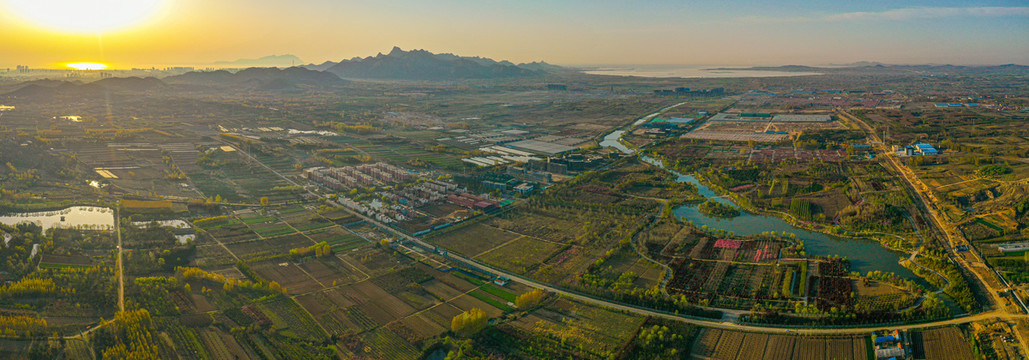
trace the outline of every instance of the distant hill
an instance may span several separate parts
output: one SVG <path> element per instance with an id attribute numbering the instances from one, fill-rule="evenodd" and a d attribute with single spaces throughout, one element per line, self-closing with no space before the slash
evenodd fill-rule
<path id="1" fill-rule="evenodd" d="M 17 98 L 48 98 L 53 97 L 62 92 L 65 92 L 76 89 L 80 85 L 67 82 L 60 82 L 62 83 L 52 86 L 44 85 L 36 83 L 28 83 L 14 91 L 4 94 L 4 95 Z"/>
<path id="2" fill-rule="evenodd" d="M 324 69 L 343 78 L 411 80 L 448 80 L 538 77 L 549 71 L 554 71 L 560 67 L 543 63 L 537 63 L 517 65 L 507 61 L 497 61 L 492 59 L 479 57 L 464 57 L 451 54 L 436 54 L 423 50 L 405 51 L 395 46 L 390 53 L 363 58 L 355 58 L 332 64 L 310 65 L 310 69 Z"/>
<path id="3" fill-rule="evenodd" d="M 325 71 L 337 64 L 336 62 L 326 61 L 321 64 L 310 64 L 303 66 L 306 68 L 312 70 L 321 71 Z"/>
<path id="4" fill-rule="evenodd" d="M 259 67 L 291 67 L 303 64 L 303 61 L 295 55 L 286 54 L 284 55 L 275 55 L 267 56 L 255 59 L 240 59 L 233 61 L 219 61 L 212 64 L 218 67 L 240 68 Z"/>
<path id="5" fill-rule="evenodd" d="M 331 73 L 298 67 L 282 69 L 271 67 L 269 68 L 250 68 L 234 73 L 225 70 L 209 71 L 196 71 L 164 78 L 164 81 L 170 84 L 210 85 L 240 85 L 272 90 L 293 88 L 300 85 L 313 86 L 335 86 L 344 85 L 348 82 Z"/>
<path id="6" fill-rule="evenodd" d="M 575 71 L 575 70 L 556 65 L 551 64 L 541 61 L 535 62 L 518 64 L 517 66 L 521 68 L 526 69 L 545 72 L 549 73 L 564 72 Z"/>
<path id="7" fill-rule="evenodd" d="M 794 72 L 816 72 L 834 74 L 876 73 L 880 74 L 899 73 L 917 73 L 939 75 L 1019 75 L 1024 76 L 1029 75 L 1029 66 L 1016 64 L 975 66 L 969 65 L 940 65 L 936 64 L 916 65 L 887 65 L 879 63 L 865 62 L 851 64 L 856 66 L 828 67 L 817 67 L 798 65 L 791 65 L 768 67 L 735 68 L 731 70 L 773 71 Z M 726 70 L 726 68 L 719 68 L 714 70 Z"/>
<path id="8" fill-rule="evenodd" d="M 851 67 L 865 67 L 869 66 L 886 65 L 884 64 L 879 62 L 867 61 L 858 61 L 853 63 L 838 65 L 836 66 Z"/>
<path id="9" fill-rule="evenodd" d="M 164 88 L 168 85 L 156 78 L 150 77 L 145 78 L 135 77 L 125 78 L 107 78 L 88 83 L 84 83 L 53 80 L 39 80 L 22 83 L 20 88 L 4 95 L 16 97 L 42 99 L 60 96 L 96 97 L 113 92 L 143 92 L 151 90 Z"/>
<path id="10" fill-rule="evenodd" d="M 738 68 L 718 68 L 706 69 L 709 70 L 737 70 L 760 71 L 772 71 L 795 72 L 812 72 L 823 71 L 825 68 L 814 67 L 801 65 L 785 65 L 783 66 L 760 67 Z"/>
<path id="11" fill-rule="evenodd" d="M 156 78 L 152 77 L 141 78 L 139 77 L 127 77 L 123 78 L 110 78 L 102 79 L 89 84 L 109 89 L 128 91 L 144 91 L 162 88 L 166 87 L 168 85 Z"/>

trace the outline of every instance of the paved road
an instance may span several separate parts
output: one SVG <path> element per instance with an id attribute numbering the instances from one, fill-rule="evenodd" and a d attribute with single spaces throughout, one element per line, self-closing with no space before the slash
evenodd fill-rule
<path id="1" fill-rule="evenodd" d="M 886 328 L 893 329 L 910 329 L 958 324 L 990 319 L 1029 319 L 1029 316 L 1009 314 L 996 310 L 969 316 L 918 324 L 900 325 L 867 326 L 848 328 L 789 328 L 770 326 L 747 325 L 713 320 L 707 320 L 662 312 L 652 309 L 632 305 L 622 304 L 552 286 L 505 271 L 450 252 L 449 257 L 455 260 L 478 266 L 495 276 L 503 276 L 531 287 L 538 288 L 583 302 L 626 312 L 688 323 L 700 326 L 723 329 L 779 334 L 829 335 L 834 334 L 862 334 Z M 428 248 L 435 248 L 435 246 L 379 222 L 374 219 L 341 206 L 344 210 L 401 238 Z M 290 183 L 299 185 L 276 171 L 271 171 Z M 245 152 L 239 151 L 265 167 L 271 169 Z M 321 196 L 313 192 L 308 191 L 312 195 Z"/>
<path id="2" fill-rule="evenodd" d="M 991 301 L 999 307 L 1006 302 L 1000 297 L 999 292 L 1007 289 L 1007 284 L 1005 279 L 991 269 L 991 273 L 995 276 L 994 282 L 1005 285 L 1000 288 L 993 287 L 990 282 L 979 272 L 975 268 L 988 268 L 980 256 L 973 251 L 968 251 L 975 257 L 976 263 L 971 263 L 964 257 L 953 250 L 959 245 L 967 245 L 970 249 L 975 247 L 958 232 L 955 225 L 942 218 L 934 205 L 933 198 L 929 189 L 917 176 L 914 172 L 899 162 L 892 150 L 886 147 L 885 143 L 867 123 L 842 109 L 839 113 L 849 120 L 855 122 L 867 132 L 872 141 L 894 171 L 900 174 L 910 188 L 916 193 L 917 199 L 923 206 L 924 212 L 936 228 L 941 232 L 948 243 L 946 249 L 953 259 L 961 266 L 970 271 L 989 293 Z M 1023 312 L 1027 312 L 1026 307 L 1020 298 L 1015 294 L 1017 302 Z"/>
<path id="3" fill-rule="evenodd" d="M 938 326 L 960 324 L 989 319 L 1029 319 L 1029 315 L 1017 315 L 1004 313 L 998 310 L 981 313 L 975 315 L 919 324 L 882 326 L 867 326 L 848 328 L 790 328 L 770 326 L 748 325 L 712 320 L 706 320 L 682 316 L 631 305 L 616 303 L 591 296 L 573 292 L 529 279 L 517 274 L 509 273 L 461 256 L 449 253 L 448 257 L 482 267 L 495 275 L 504 276 L 529 286 L 572 298 L 579 301 L 635 314 L 684 322 L 700 326 L 731 330 L 747 331 L 778 334 L 828 335 L 835 334 L 863 334 L 887 328 L 904 330 Z M 382 224 L 362 214 L 351 212 L 369 222 L 389 231 L 402 238 L 430 248 L 434 246 Z"/>

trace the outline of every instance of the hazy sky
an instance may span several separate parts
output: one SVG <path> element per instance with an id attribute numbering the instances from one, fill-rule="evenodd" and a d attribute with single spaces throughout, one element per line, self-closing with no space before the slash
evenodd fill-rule
<path id="1" fill-rule="evenodd" d="M 1029 1 L 957 1 L 811 0 L 789 1 L 765 0 L 736 1 L 608 0 L 392 0 L 367 1 L 331 0 L 166 0 L 158 14 L 135 26 L 101 34 L 71 34 L 29 22 L 6 6 L 11 0 L 0 1 L 0 66 L 48 66 L 67 61 L 105 61 L 120 67 L 203 63 L 290 53 L 314 63 L 386 52 L 393 46 L 489 57 L 520 62 L 542 60 L 559 64 L 811 64 L 844 63 L 866 60 L 892 63 L 1029 64 Z"/>

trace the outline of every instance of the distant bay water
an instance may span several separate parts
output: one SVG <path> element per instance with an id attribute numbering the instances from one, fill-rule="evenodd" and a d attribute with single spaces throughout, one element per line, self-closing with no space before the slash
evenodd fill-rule
<path id="1" fill-rule="evenodd" d="M 703 65 L 613 65 L 611 66 L 583 66 L 584 72 L 588 74 L 618 76 L 631 76 L 661 78 L 731 78 L 754 77 L 775 77 L 821 75 L 821 73 L 813 72 L 798 72 L 755 70 L 744 70 L 745 67 L 733 66 Z"/>

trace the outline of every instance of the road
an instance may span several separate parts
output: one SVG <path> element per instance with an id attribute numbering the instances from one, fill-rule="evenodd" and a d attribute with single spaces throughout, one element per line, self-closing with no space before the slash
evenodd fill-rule
<path id="1" fill-rule="evenodd" d="M 1000 306 L 1006 302 L 999 296 L 1001 290 L 1007 290 L 1010 286 L 1002 276 L 983 262 L 981 255 L 974 252 L 975 247 L 960 233 L 956 226 L 946 219 L 940 216 L 934 202 L 935 198 L 930 190 L 918 177 L 913 171 L 899 162 L 895 154 L 887 147 L 883 139 L 879 138 L 875 130 L 861 119 L 841 109 L 839 114 L 863 128 L 876 147 L 888 161 L 895 171 L 900 174 L 907 184 L 917 195 L 917 199 L 931 222 L 943 235 L 947 242 L 946 249 L 951 259 L 956 259 L 957 264 L 970 272 L 989 294 L 991 301 Z M 967 245 L 970 250 L 965 253 L 971 253 L 977 263 L 973 264 L 954 250 L 959 245 Z M 988 270 L 998 285 L 1002 284 L 1004 288 L 996 288 L 979 272 L 973 266 Z M 1029 313 L 1029 309 L 1015 290 L 1010 293 L 1017 302 L 1019 309 L 1022 313 Z M 1016 330 L 1015 334 L 1023 351 L 1029 354 L 1029 345 L 1021 332 Z M 1003 319 L 1021 315 L 1010 315 L 1005 309 L 998 317 Z"/>
<path id="2" fill-rule="evenodd" d="M 900 174 L 910 188 L 915 192 L 917 199 L 922 205 L 925 214 L 930 221 L 939 231 L 947 242 L 946 250 L 957 263 L 974 275 L 977 280 L 989 294 L 991 301 L 999 306 L 1005 303 L 998 292 L 1007 290 L 1007 286 L 998 288 L 991 285 L 993 283 L 1006 284 L 1006 280 L 986 265 L 980 255 L 971 250 L 966 252 L 974 257 L 975 263 L 970 262 L 961 254 L 956 253 L 954 249 L 959 245 L 966 245 L 971 249 L 975 247 L 968 241 L 963 236 L 954 224 L 942 217 L 935 205 L 936 201 L 929 188 L 918 177 L 912 170 L 901 164 L 894 153 L 876 133 L 874 129 L 861 119 L 841 109 L 839 113 L 865 130 L 875 147 L 881 152 L 881 156 L 887 159 L 885 163 L 889 164 L 893 171 Z M 995 278 L 989 280 L 975 268 L 988 269 Z M 1015 293 L 1015 297 L 1023 312 L 1027 312 L 1024 303 Z"/>
<path id="3" fill-rule="evenodd" d="M 119 211 L 117 207 L 114 207 L 115 214 L 114 218 L 115 222 L 115 231 L 117 239 L 117 253 L 116 264 L 118 280 L 118 306 L 119 312 L 125 312 L 124 301 L 124 281 L 125 279 L 123 265 L 123 248 L 120 223 Z M 73 339 L 82 338 L 95 331 L 113 322 L 115 320 L 111 319 L 100 323 L 79 334 L 71 336 L 64 336 L 63 339 Z"/>
<path id="4" fill-rule="evenodd" d="M 119 283 L 118 296 L 118 307 L 120 312 L 124 312 L 125 309 L 124 304 L 124 281 L 125 279 L 123 265 L 123 247 L 120 223 L 119 211 L 117 207 L 115 207 L 115 225 L 117 240 L 117 270 Z"/>
<path id="5" fill-rule="evenodd" d="M 883 329 L 911 329 L 960 324 L 989 319 L 1029 319 L 1029 316 L 1021 314 L 1010 314 L 999 310 L 995 310 L 974 315 L 918 324 L 865 326 L 848 328 L 790 328 L 773 326 L 749 325 L 690 317 L 664 312 L 633 305 L 623 304 L 560 288 L 533 280 L 453 253 L 448 253 L 449 257 L 457 261 L 475 265 L 496 276 L 503 276 L 526 285 L 594 305 L 644 316 L 648 316 L 683 322 L 699 326 L 730 330 L 749 331 L 776 334 L 826 335 L 835 334 L 864 334 Z M 340 208 L 403 239 L 431 249 L 435 246 L 381 223 L 374 219 L 341 206 Z M 299 184 L 277 172 L 241 150 L 236 150 L 290 183 L 299 186 Z M 322 196 L 308 190 L 311 195 Z"/>

